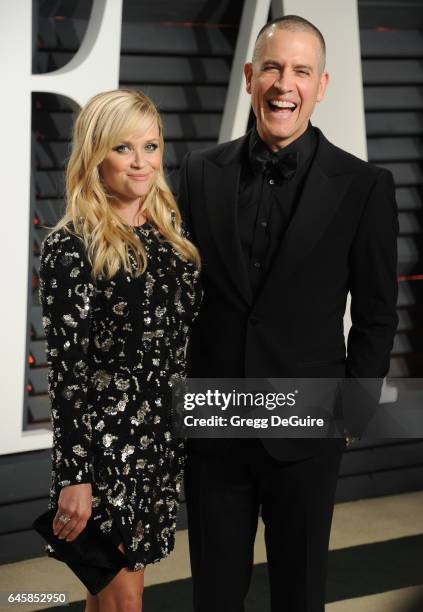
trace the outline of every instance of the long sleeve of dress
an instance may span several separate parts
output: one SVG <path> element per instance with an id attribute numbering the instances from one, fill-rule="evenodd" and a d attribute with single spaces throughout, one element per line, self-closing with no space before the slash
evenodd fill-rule
<path id="1" fill-rule="evenodd" d="M 42 246 L 40 269 L 40 297 L 43 313 L 43 322 L 47 343 L 48 382 L 52 413 L 53 435 L 53 472 L 60 486 L 64 486 L 92 481 L 91 427 L 89 407 L 87 397 L 89 374 L 88 353 L 92 304 L 95 288 L 89 264 L 81 240 L 60 229 L 46 238 Z"/>

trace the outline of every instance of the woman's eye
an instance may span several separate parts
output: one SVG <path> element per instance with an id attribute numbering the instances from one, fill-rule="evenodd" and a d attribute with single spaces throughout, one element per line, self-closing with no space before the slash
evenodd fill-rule
<path id="1" fill-rule="evenodd" d="M 122 144 L 113 148 L 113 151 L 115 151 L 119 153 L 123 153 L 129 151 L 129 149 L 128 145 L 124 144 Z"/>
<path id="2" fill-rule="evenodd" d="M 150 152 L 157 150 L 158 146 L 157 144 L 153 143 L 149 143 L 145 145 L 145 149 L 148 151 L 152 151 Z"/>

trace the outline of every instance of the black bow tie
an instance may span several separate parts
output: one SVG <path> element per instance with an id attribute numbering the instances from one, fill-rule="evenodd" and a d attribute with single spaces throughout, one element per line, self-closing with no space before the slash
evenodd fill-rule
<path id="1" fill-rule="evenodd" d="M 259 173 L 269 174 L 274 175 L 279 174 L 283 179 L 290 180 L 295 175 L 299 161 L 299 152 L 282 153 L 276 153 L 264 148 L 258 151 L 253 149 L 251 153 L 251 160 L 254 170 Z"/>

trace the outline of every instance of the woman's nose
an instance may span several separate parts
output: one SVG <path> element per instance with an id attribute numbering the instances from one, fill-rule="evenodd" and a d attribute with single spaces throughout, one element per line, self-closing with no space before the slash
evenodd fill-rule
<path id="1" fill-rule="evenodd" d="M 145 164 L 145 160 L 143 152 L 135 150 L 133 155 L 132 162 L 131 166 L 138 168 L 142 168 Z"/>

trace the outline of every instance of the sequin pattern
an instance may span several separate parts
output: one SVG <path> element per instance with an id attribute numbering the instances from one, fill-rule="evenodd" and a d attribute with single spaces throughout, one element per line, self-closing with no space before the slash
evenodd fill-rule
<path id="1" fill-rule="evenodd" d="M 61 486 L 87 482 L 93 483 L 93 518 L 105 534 L 117 534 L 124 543 L 130 569 L 137 570 L 168 555 L 174 545 L 179 493 L 184 470 L 185 452 L 183 440 L 172 439 L 169 420 L 172 382 L 185 375 L 185 354 L 189 327 L 197 314 L 201 298 L 199 273 L 193 264 L 185 262 L 150 224 L 134 229 L 147 251 L 148 265 L 146 273 L 136 279 L 122 270 L 110 280 L 100 277 L 94 282 L 82 242 L 78 238 L 62 229 L 51 234 L 43 243 L 40 270 L 40 293 L 47 344 L 48 375 L 53 427 L 52 472 L 50 507 L 55 507 Z"/>

